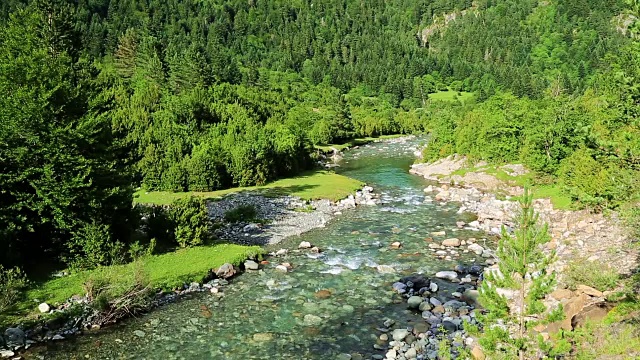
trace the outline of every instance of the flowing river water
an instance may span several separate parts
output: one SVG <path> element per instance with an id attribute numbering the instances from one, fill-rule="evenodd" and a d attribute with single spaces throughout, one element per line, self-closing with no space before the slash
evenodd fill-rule
<path id="1" fill-rule="evenodd" d="M 336 359 L 348 357 L 369 359 L 386 352 L 373 348 L 385 319 L 394 319 L 400 327 L 420 321 L 420 314 L 408 310 L 405 301 L 392 291 L 392 284 L 404 275 L 420 273 L 430 276 L 441 270 L 451 270 L 459 262 L 470 263 L 478 260 L 473 253 L 465 253 L 451 261 L 438 259 L 429 248 L 427 239 L 432 236 L 437 242 L 447 237 L 467 238 L 483 236 L 477 232 L 457 229 L 456 224 L 461 218 L 456 205 L 426 202 L 423 190 L 428 183 L 421 178 L 408 174 L 420 138 L 402 142 L 370 144 L 347 152 L 337 171 L 370 184 L 380 196 L 382 203 L 376 206 L 363 206 L 345 212 L 324 227 L 287 240 L 268 250 L 283 248 L 296 249 L 300 241 L 307 241 L 323 250 L 321 254 L 293 251 L 281 258 L 270 258 L 270 263 L 257 272 L 247 272 L 232 279 L 230 285 L 223 288 L 224 296 L 199 293 L 155 310 L 144 316 L 130 319 L 112 327 L 64 341 L 51 343 L 29 354 L 29 358 L 67 359 Z M 282 262 L 290 262 L 294 269 L 286 274 L 275 270 L 275 266 Z M 403 245 L 400 249 L 390 249 L 389 245 L 397 241 Z M 438 231 L 447 231 L 446 237 L 429 235 Z"/>

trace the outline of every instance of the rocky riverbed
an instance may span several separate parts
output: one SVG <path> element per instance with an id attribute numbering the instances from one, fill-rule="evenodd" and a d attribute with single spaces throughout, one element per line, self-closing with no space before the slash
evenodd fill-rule
<path id="1" fill-rule="evenodd" d="M 535 329 L 544 336 L 559 329 L 572 330 L 574 326 L 588 318 L 598 319 L 606 315 L 606 298 L 612 291 L 601 292 L 586 285 L 578 285 L 576 290 L 567 289 L 564 283 L 564 271 L 571 263 L 592 262 L 597 266 L 614 270 L 625 277 L 638 268 L 638 249 L 632 245 L 632 241 L 614 214 L 607 216 L 590 212 L 586 210 L 556 210 L 549 199 L 535 199 L 533 204 L 540 217 L 541 222 L 548 224 L 552 240 L 547 245 L 547 251 L 555 251 L 556 260 L 547 270 L 557 272 L 559 283 L 558 288 L 545 299 L 545 303 L 550 310 L 562 303 L 565 314 L 565 320 L 545 326 L 539 326 Z M 470 212 L 477 215 L 477 219 L 461 225 L 466 228 L 482 230 L 492 234 L 499 234 L 503 225 L 511 232 L 513 220 L 519 209 L 519 203 L 511 197 L 523 194 L 523 189 L 481 170 L 469 170 L 465 157 L 453 156 L 431 163 L 414 164 L 411 169 L 412 173 L 438 183 L 426 187 L 427 201 L 443 204 L 453 202 L 460 205 L 458 212 Z M 506 165 L 497 169 L 513 176 L 525 174 L 527 170 L 520 165 Z M 502 294 L 512 299 L 516 295 L 505 290 Z M 485 164 L 476 164 L 475 169 L 482 168 Z"/>
<path id="2" fill-rule="evenodd" d="M 290 236 L 298 236 L 312 229 L 323 227 L 336 216 L 346 210 L 353 209 L 357 206 L 374 206 L 380 203 L 379 197 L 371 186 L 366 186 L 360 190 L 344 199 L 335 203 L 328 200 L 320 200 L 304 201 L 294 196 L 268 197 L 256 192 L 247 192 L 228 195 L 221 199 L 209 203 L 209 214 L 212 220 L 225 224 L 215 231 L 219 238 L 242 244 L 253 245 L 273 245 Z M 224 223 L 224 218 L 226 213 L 241 206 L 251 206 L 255 208 L 257 221 L 250 222 Z"/>

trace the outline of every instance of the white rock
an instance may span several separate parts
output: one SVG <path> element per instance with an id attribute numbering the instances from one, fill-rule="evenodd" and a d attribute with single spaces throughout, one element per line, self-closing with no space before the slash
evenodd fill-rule
<path id="1" fill-rule="evenodd" d="M 393 337 L 394 341 L 401 341 L 405 339 L 409 334 L 409 331 L 406 329 L 395 329 L 392 334 L 392 339 Z"/>
<path id="2" fill-rule="evenodd" d="M 0 350 L 0 357 L 4 358 L 8 358 L 13 356 L 16 354 L 13 351 L 9 350 Z"/>
<path id="3" fill-rule="evenodd" d="M 298 248 L 301 249 L 308 249 L 312 247 L 311 243 L 306 241 L 303 241 L 299 244 Z"/>
<path id="4" fill-rule="evenodd" d="M 458 275 L 457 274 L 455 271 L 439 271 L 441 272 L 437 272 L 435 275 L 436 278 L 445 279 L 452 281 L 458 280 L 457 279 Z"/>
<path id="5" fill-rule="evenodd" d="M 378 265 L 376 268 L 379 273 L 395 273 L 395 269 L 392 267 L 388 265 Z"/>
<path id="6" fill-rule="evenodd" d="M 482 255 L 484 250 L 484 248 L 480 245 L 476 243 L 474 243 L 470 245 L 469 244 L 468 249 L 472 251 L 478 255 Z"/>
<path id="7" fill-rule="evenodd" d="M 288 251 L 287 249 L 278 249 L 280 250 L 276 251 L 275 256 L 279 256 L 286 255 Z"/>
<path id="8" fill-rule="evenodd" d="M 405 353 L 405 358 L 408 359 L 414 359 L 417 357 L 417 353 L 415 349 L 413 348 L 409 348 Z"/>
<path id="9" fill-rule="evenodd" d="M 257 270 L 259 269 L 259 265 L 255 261 L 249 260 L 248 260 L 244 262 L 244 265 L 245 269 L 250 270 Z"/>
<path id="10" fill-rule="evenodd" d="M 48 313 L 50 310 L 50 306 L 46 303 L 42 303 L 38 306 L 38 310 L 42 313 Z"/>
<path id="11" fill-rule="evenodd" d="M 434 293 L 438 291 L 438 285 L 436 283 L 432 282 L 431 282 L 429 286 L 429 290 L 433 293 Z"/>
<path id="12" fill-rule="evenodd" d="M 278 265 L 274 268 L 278 271 L 285 272 L 285 273 L 288 272 L 288 268 L 286 266 L 282 265 Z"/>

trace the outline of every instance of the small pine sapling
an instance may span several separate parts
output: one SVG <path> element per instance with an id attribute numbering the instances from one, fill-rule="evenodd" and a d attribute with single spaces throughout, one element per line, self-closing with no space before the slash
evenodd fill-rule
<path id="1" fill-rule="evenodd" d="M 547 268 L 554 259 L 555 253 L 544 253 L 544 246 L 550 239 L 547 224 L 540 225 L 538 216 L 533 207 L 533 197 L 526 188 L 520 203 L 520 211 L 516 218 L 516 226 L 512 234 L 502 227 L 501 236 L 496 253 L 499 260 L 497 271 L 485 271 L 484 278 L 480 288 L 479 300 L 486 310 L 485 314 L 480 317 L 484 332 L 479 342 L 487 352 L 494 353 L 498 357 L 526 359 L 529 354 L 536 352 L 537 339 L 527 332 L 530 316 L 543 313 L 546 309 L 541 300 L 551 291 L 555 283 L 555 274 L 547 272 Z M 514 302 L 510 308 L 508 300 L 500 289 L 513 290 Z"/>

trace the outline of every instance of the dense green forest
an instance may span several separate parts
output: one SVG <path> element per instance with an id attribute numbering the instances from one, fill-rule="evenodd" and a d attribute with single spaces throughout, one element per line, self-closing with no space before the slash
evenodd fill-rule
<path id="1" fill-rule="evenodd" d="M 68 264 L 93 252 L 118 253 L 137 240 L 134 230 L 139 227 L 140 210 L 131 206 L 133 190 L 139 186 L 148 190 L 203 191 L 260 184 L 314 167 L 317 154 L 313 145 L 334 143 L 361 136 L 431 132 L 433 143 L 425 153 L 430 160 L 456 152 L 495 162 L 521 161 L 544 177 L 559 180 L 580 204 L 600 209 L 623 206 L 635 199 L 640 162 L 637 111 L 638 44 L 633 39 L 633 18 L 626 14 L 635 11 L 620 1 L 410 0 L 371 1 L 335 0 L 310 1 L 82 0 L 10 0 L 0 3 L 0 211 L 0 261 L 6 267 L 18 265 L 28 268 L 41 259 L 59 258 Z M 428 95 L 439 91 L 472 92 L 477 102 L 433 102 Z M 109 264 L 122 256 L 105 256 L 86 266 Z"/>

